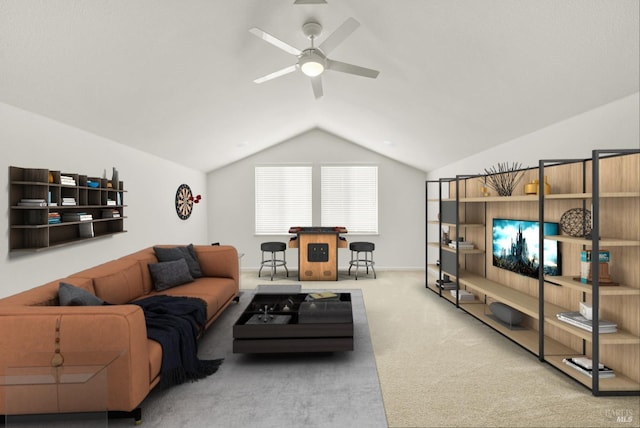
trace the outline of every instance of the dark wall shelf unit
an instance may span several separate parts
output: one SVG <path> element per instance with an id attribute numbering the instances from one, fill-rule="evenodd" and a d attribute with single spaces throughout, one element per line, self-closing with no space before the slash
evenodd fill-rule
<path id="1" fill-rule="evenodd" d="M 114 183 L 104 178 L 92 177 L 75 173 L 67 173 L 54 170 L 9 166 L 9 252 L 27 252 L 40 251 L 100 238 L 126 232 L 124 228 L 124 200 L 126 192 L 122 181 Z"/>

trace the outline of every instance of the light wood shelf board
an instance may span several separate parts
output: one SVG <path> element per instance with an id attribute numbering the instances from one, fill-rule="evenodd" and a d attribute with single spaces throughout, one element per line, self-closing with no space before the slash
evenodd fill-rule
<path id="1" fill-rule="evenodd" d="M 501 333 L 507 337 L 515 341 L 523 347 L 537 355 L 539 354 L 538 349 L 538 333 L 536 330 L 528 329 L 511 329 L 491 318 L 487 314 L 488 309 L 485 304 L 478 305 L 465 303 L 460 305 L 465 310 L 495 330 Z"/>
<path id="2" fill-rule="evenodd" d="M 568 236 L 566 235 L 546 235 L 545 239 L 553 240 L 572 244 L 590 246 L 592 245 L 592 241 L 588 239 Z M 601 238 L 599 241 L 599 245 L 601 249 L 605 248 L 607 246 L 640 246 L 640 240 L 629 240 L 609 238 Z"/>
<path id="3" fill-rule="evenodd" d="M 593 199 L 593 193 L 567 193 L 565 194 L 554 194 L 546 195 L 545 199 L 549 200 L 554 199 Z M 598 196 L 601 198 L 627 198 L 640 197 L 640 192 L 603 192 Z"/>
<path id="4" fill-rule="evenodd" d="M 599 341 L 601 345 L 633 345 L 640 344 L 640 337 L 634 335 L 628 332 L 619 329 L 616 333 L 601 333 L 599 336 Z M 557 319 L 554 312 L 554 314 L 545 314 L 545 322 L 546 322 L 579 337 L 584 340 L 590 342 L 592 341 L 592 332 L 577 327 Z"/>
<path id="5" fill-rule="evenodd" d="M 582 357 L 585 355 L 573 354 L 569 354 L 565 355 L 545 355 L 545 360 L 553 366 L 588 387 L 592 389 L 592 378 L 574 369 L 561 361 L 564 359 L 574 357 Z M 616 372 L 616 376 L 612 378 L 599 378 L 599 389 L 604 392 L 631 391 L 640 391 L 640 384 Z"/>
<path id="6" fill-rule="evenodd" d="M 477 275 L 471 274 L 465 271 L 461 275 L 459 282 L 464 285 L 482 294 L 504 303 L 536 319 L 538 318 L 538 302 L 537 298 L 526 294 L 506 286 Z"/>
<path id="7" fill-rule="evenodd" d="M 435 271 L 437 274 L 439 271 L 439 266 L 436 264 L 427 264 L 427 269 L 432 270 L 430 271 Z"/>
<path id="8" fill-rule="evenodd" d="M 457 225 L 457 227 L 462 228 L 485 228 L 485 225 L 480 223 L 461 223 Z M 456 223 L 444 223 L 443 221 L 442 226 L 456 227 Z"/>
<path id="9" fill-rule="evenodd" d="M 573 276 L 546 276 L 545 279 L 548 282 L 553 283 L 583 292 L 583 293 L 592 294 L 593 288 L 591 284 L 585 284 L 573 279 Z M 621 295 L 640 295 L 640 288 L 636 288 L 622 285 L 614 286 L 605 286 L 599 285 L 599 293 L 602 297 L 604 295 L 610 296 Z"/>
<path id="10" fill-rule="evenodd" d="M 459 250 L 460 254 L 484 254 L 485 252 L 484 250 L 477 248 L 473 248 L 475 249 L 461 249 Z M 456 249 L 451 248 L 447 246 L 442 246 L 441 248 L 445 251 L 456 253 Z"/>

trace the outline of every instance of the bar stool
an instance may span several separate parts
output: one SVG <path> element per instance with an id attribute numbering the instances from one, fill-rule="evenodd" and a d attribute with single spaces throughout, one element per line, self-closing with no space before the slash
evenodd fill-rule
<path id="1" fill-rule="evenodd" d="M 375 269 L 374 270 L 373 252 L 375 248 L 375 244 L 370 242 L 352 242 L 349 246 L 351 253 L 351 260 L 349 263 L 349 267 L 348 274 L 350 275 L 351 267 L 356 266 L 355 280 L 358 280 L 358 271 L 360 266 L 366 267 L 366 273 L 369 274 L 369 267 L 373 272 L 375 280 L 376 276 Z M 364 253 L 364 258 L 361 258 L 360 253 Z M 354 252 L 356 252 L 356 256 L 354 259 Z"/>
<path id="2" fill-rule="evenodd" d="M 270 267 L 271 273 L 271 280 L 272 282 L 276 271 L 276 266 L 282 266 L 285 268 L 287 278 L 289 273 L 286 264 L 286 244 L 282 242 L 265 242 L 261 244 L 262 257 L 261 266 L 259 270 L 259 278 L 261 273 L 262 268 L 266 266 Z M 276 252 L 283 252 L 283 259 L 276 259 Z M 265 253 L 271 253 L 270 258 L 265 261 Z"/>

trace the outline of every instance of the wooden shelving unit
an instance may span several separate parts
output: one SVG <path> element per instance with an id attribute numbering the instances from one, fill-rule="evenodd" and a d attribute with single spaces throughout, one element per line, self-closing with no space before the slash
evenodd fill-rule
<path id="1" fill-rule="evenodd" d="M 10 252 L 36 252 L 127 232 L 124 228 L 124 200 L 125 192 L 123 182 L 113 183 L 106 179 L 74 173 L 67 173 L 53 170 L 34 168 L 26 168 L 11 166 L 9 170 L 9 201 L 10 213 L 9 248 Z M 68 219 L 73 214 L 82 213 L 92 218 L 87 220 Z M 50 223 L 50 217 L 59 215 L 60 223 Z M 29 205 L 25 204 L 25 200 L 35 201 L 42 200 L 45 204 L 39 205 L 35 202 Z"/>
<path id="2" fill-rule="evenodd" d="M 479 176 L 459 176 L 439 180 L 438 220 L 428 217 L 432 228 L 447 228 L 451 240 L 461 237 L 476 244 L 473 250 L 454 249 L 432 238 L 428 239 L 427 252 L 438 251 L 440 264 L 429 266 L 428 270 L 436 273 L 440 279 L 446 274 L 458 289 L 463 289 L 475 295 L 473 302 L 460 301 L 434 284 L 426 284 L 428 288 L 513 341 L 591 390 L 594 395 L 640 395 L 640 262 L 640 150 L 599 151 L 595 150 L 591 159 L 540 161 L 539 167 L 523 170 L 523 181 L 538 179 L 541 183 L 547 175 L 554 191 L 547 195 L 525 195 L 523 186 L 508 197 L 481 195 Z M 531 278 L 493 266 L 492 241 L 491 220 L 498 218 L 515 218 L 538 222 L 559 222 L 561 215 L 572 207 L 592 210 L 593 232 L 590 238 L 573 237 L 564 234 L 544 236 L 540 239 L 557 241 L 560 247 L 562 275 Z M 587 285 L 575 279 L 580 277 L 580 251 L 605 249 L 611 252 L 610 272 L 617 285 L 599 284 L 597 278 Z M 558 320 L 556 313 L 578 311 L 580 301 L 593 305 L 595 324 L 600 318 L 617 323 L 617 333 L 600 333 L 596 324 L 592 332 Z M 591 357 L 594 364 L 602 363 L 614 369 L 615 378 L 588 377 L 565 364 L 563 359 L 579 356 Z M 501 302 L 521 312 L 525 319 L 518 329 L 505 325 L 494 317 L 489 308 L 491 302 Z M 592 273 L 597 277 L 598 267 L 597 261 L 591 265 Z M 435 205 L 433 188 L 426 199 Z M 443 211 L 447 213 L 444 219 L 439 217 Z"/>

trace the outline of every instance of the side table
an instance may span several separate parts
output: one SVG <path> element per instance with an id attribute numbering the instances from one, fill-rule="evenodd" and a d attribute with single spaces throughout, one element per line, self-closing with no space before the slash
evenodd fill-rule
<path id="1" fill-rule="evenodd" d="M 123 355 L 124 351 L 112 351 L 108 352 L 71 352 L 62 354 L 64 359 L 61 365 L 52 366 L 53 353 L 40 353 L 27 355 L 0 368 L 0 383 L 4 388 L 6 414 L 5 419 L 6 426 L 34 427 L 59 421 L 64 426 L 106 426 L 108 422 L 108 369 L 110 364 Z"/>

